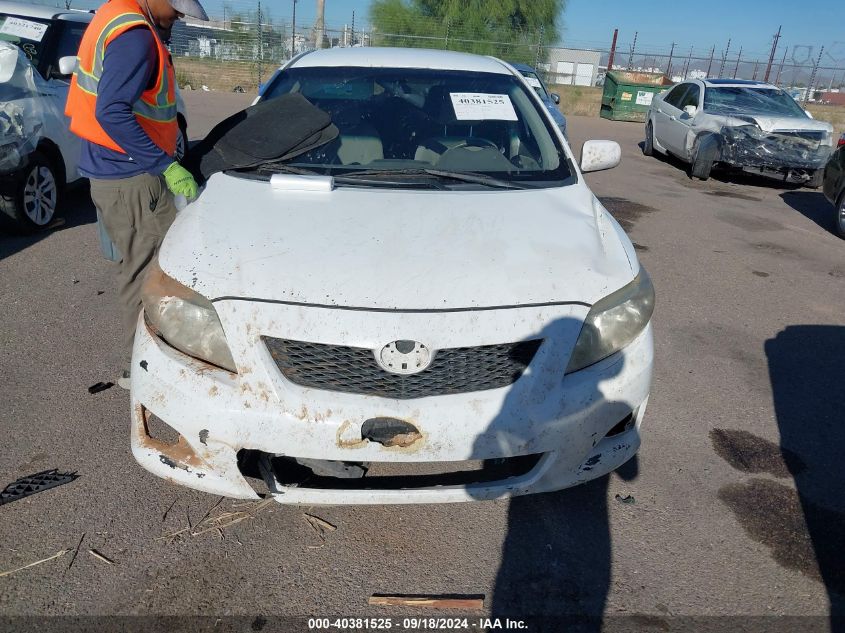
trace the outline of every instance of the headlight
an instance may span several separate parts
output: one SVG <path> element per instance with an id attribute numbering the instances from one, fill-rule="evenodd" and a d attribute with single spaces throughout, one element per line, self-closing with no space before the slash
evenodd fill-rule
<path id="1" fill-rule="evenodd" d="M 626 286 L 602 299 L 593 305 L 585 320 L 566 371 L 567 374 L 582 369 L 599 361 L 618 351 L 630 343 L 641 333 L 648 323 L 654 310 L 655 293 L 650 278 L 642 266 L 640 272 L 634 280 Z"/>
<path id="2" fill-rule="evenodd" d="M 237 371 L 218 316 L 211 302 L 206 298 L 165 274 L 155 259 L 142 287 L 141 296 L 147 321 L 152 328 L 170 345 L 188 355 L 208 362 L 233 372 Z"/>

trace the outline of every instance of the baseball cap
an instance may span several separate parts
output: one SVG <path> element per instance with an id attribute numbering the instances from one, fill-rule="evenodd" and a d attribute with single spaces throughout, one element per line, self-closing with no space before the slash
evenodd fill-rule
<path id="1" fill-rule="evenodd" d="M 169 0 L 172 7 L 177 11 L 187 16 L 205 21 L 209 20 L 208 15 L 200 3 L 196 0 Z"/>

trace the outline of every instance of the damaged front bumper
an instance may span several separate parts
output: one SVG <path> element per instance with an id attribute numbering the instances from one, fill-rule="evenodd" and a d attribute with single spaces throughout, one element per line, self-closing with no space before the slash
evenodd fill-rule
<path id="1" fill-rule="evenodd" d="M 765 172 L 776 172 L 786 177 L 793 176 L 797 181 L 811 177 L 813 172 L 823 168 L 827 162 L 833 149 L 826 132 L 811 130 L 785 130 L 765 132 L 755 125 L 743 125 L 741 126 L 725 126 L 721 130 L 720 162 L 745 170 Z"/>
<path id="2" fill-rule="evenodd" d="M 148 329 L 141 316 L 136 334 L 132 372 L 132 453 L 148 471 L 173 482 L 218 495 L 247 499 L 268 493 L 284 504 L 380 504 L 452 502 L 488 499 L 559 490 L 602 476 L 624 464 L 639 449 L 641 424 L 650 389 L 653 349 L 651 325 L 625 349 L 590 367 L 564 376 L 565 359 L 579 329 L 564 324 L 560 344 L 541 348 L 528 370 L 534 370 L 506 388 L 408 400 L 399 400 L 301 387 L 286 380 L 254 331 L 250 337 L 253 363 L 234 374 L 190 358 L 167 345 Z M 377 480 L 366 475 L 353 480 L 320 475 L 292 482 L 271 469 L 280 459 L 295 460 L 319 470 L 389 469 L 392 476 Z M 415 431 L 394 444 L 366 438 L 366 421 L 385 418 L 411 425 Z M 414 469 L 448 462 L 458 470 L 477 462 L 486 465 L 465 476 L 411 476 Z M 320 327 L 332 327 L 329 321 L 292 307 L 284 320 L 320 337 Z M 263 477 L 247 481 L 244 454 L 259 456 Z M 426 327 L 427 315 L 403 315 L 402 326 L 407 332 Z M 154 418 L 175 432 L 169 443 L 153 436 L 150 427 Z M 526 329 L 547 316 L 540 309 L 521 310 Z M 392 315 L 370 315 L 373 331 L 386 331 Z M 263 321 L 262 335 L 275 326 L 273 314 L 249 322 Z M 566 318 L 585 308 L 565 307 Z M 467 319 L 462 314 L 448 319 Z M 238 333 L 227 332 L 235 341 Z"/>

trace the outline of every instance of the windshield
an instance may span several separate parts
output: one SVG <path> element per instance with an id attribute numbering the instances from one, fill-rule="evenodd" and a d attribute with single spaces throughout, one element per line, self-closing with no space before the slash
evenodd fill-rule
<path id="1" fill-rule="evenodd" d="M 0 12 L 0 41 L 6 41 L 20 48 L 33 65 L 38 66 L 43 48 L 43 42 L 50 23 L 48 20 L 41 20 L 35 18 L 16 16 Z"/>
<path id="2" fill-rule="evenodd" d="M 794 100 L 786 93 L 778 89 L 773 89 L 742 87 L 722 87 L 718 88 L 706 87 L 703 107 L 706 112 L 725 114 L 758 114 L 762 115 L 796 117 L 806 118 L 806 114 Z"/>
<path id="3" fill-rule="evenodd" d="M 443 70 L 345 67 L 291 68 L 280 73 L 265 92 L 264 100 L 290 93 L 300 93 L 316 106 L 329 113 L 340 134 L 335 141 L 296 157 L 285 165 L 333 175 L 350 175 L 366 171 L 367 176 L 422 172 L 432 179 L 434 171 L 479 174 L 505 182 L 529 182 L 536 186 L 561 186 L 574 177 L 568 162 L 545 117 L 521 83 L 512 75 Z"/>
<path id="4" fill-rule="evenodd" d="M 536 91 L 541 98 L 548 98 L 547 92 L 542 82 L 536 73 L 527 71 L 520 71 L 525 78 L 527 83 Z"/>

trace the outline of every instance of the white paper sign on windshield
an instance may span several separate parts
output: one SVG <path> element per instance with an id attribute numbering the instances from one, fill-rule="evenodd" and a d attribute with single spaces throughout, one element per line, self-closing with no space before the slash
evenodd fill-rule
<path id="1" fill-rule="evenodd" d="M 33 41 L 40 42 L 46 32 L 49 25 L 14 17 L 6 17 L 5 22 L 0 27 L 0 34 L 13 36 Z"/>
<path id="2" fill-rule="evenodd" d="M 497 120 L 518 121 L 517 116 L 509 96 L 504 94 L 474 93 L 450 93 L 455 115 L 458 120 Z"/>
<path id="3" fill-rule="evenodd" d="M 526 76 L 525 79 L 529 86 L 530 86 L 534 88 L 540 88 L 542 87 L 540 81 L 536 77 Z"/>

